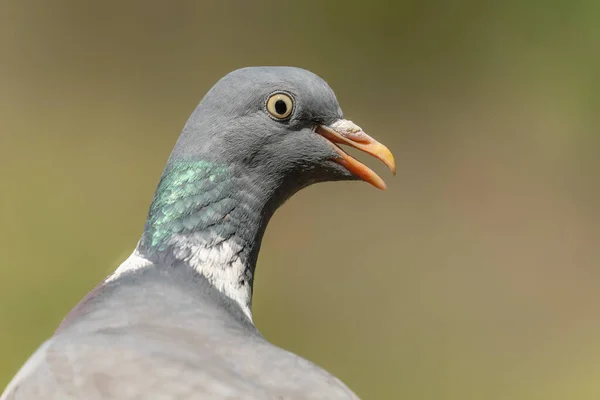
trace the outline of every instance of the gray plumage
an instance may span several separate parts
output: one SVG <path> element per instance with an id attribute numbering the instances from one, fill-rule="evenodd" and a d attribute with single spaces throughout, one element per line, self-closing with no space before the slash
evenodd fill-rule
<path id="1" fill-rule="evenodd" d="M 335 160 L 338 155 L 329 141 L 315 132 L 315 125 L 327 125 L 344 118 L 334 94 L 323 80 L 306 70 L 288 67 L 256 67 L 234 71 L 219 81 L 206 95 L 187 122 L 164 171 L 153 200 L 142 237 L 134 253 L 116 272 L 87 295 L 67 316 L 54 335 L 35 352 L 9 385 L 0 400 L 141 399 L 167 400 L 216 399 L 357 399 L 355 395 L 339 380 L 312 363 L 267 342 L 256 329 L 251 320 L 251 302 L 254 271 L 263 233 L 272 214 L 283 202 L 301 188 L 317 182 L 357 178 Z M 293 99 L 293 111 L 288 118 L 276 119 L 265 108 L 270 95 L 281 92 Z"/>
<path id="2" fill-rule="evenodd" d="M 341 382 L 310 362 L 268 343 L 250 322 L 202 277 L 185 268 L 152 267 L 108 284 L 85 305 L 87 311 L 42 346 L 24 368 L 23 376 L 1 399 L 93 400 L 98 399 L 165 399 L 351 399 L 355 397 Z"/>

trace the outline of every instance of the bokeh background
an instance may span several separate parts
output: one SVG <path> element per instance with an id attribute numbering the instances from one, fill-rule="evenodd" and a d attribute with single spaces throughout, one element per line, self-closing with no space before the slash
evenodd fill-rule
<path id="1" fill-rule="evenodd" d="M 394 179 L 377 163 L 367 160 L 389 183 L 385 193 L 360 183 L 321 184 L 302 191 L 277 212 L 266 234 L 257 272 L 254 304 L 255 322 L 268 339 L 329 369 L 365 399 L 600 399 L 600 4 L 597 0 L 519 1 L 427 1 L 158 1 L 0 0 L 0 387 L 4 386 L 34 349 L 49 336 L 69 309 L 123 260 L 136 245 L 158 177 L 184 122 L 206 91 L 226 72 L 247 65 L 293 65 L 308 68 L 325 78 L 335 90 L 346 115 L 390 147 L 397 156 L 398 174 Z"/>

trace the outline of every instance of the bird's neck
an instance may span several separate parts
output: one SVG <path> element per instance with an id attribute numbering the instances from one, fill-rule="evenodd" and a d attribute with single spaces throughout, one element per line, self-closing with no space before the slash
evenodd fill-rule
<path id="1" fill-rule="evenodd" d="M 202 275 L 218 290 L 236 302 L 250 319 L 254 271 L 263 234 L 267 223 L 277 205 L 271 200 L 273 192 L 269 182 L 253 180 L 250 174 L 235 174 L 232 169 L 214 163 L 199 161 L 170 162 L 164 172 L 153 199 L 143 235 L 129 262 L 133 269 L 138 268 L 148 261 L 151 265 L 191 267 Z"/>

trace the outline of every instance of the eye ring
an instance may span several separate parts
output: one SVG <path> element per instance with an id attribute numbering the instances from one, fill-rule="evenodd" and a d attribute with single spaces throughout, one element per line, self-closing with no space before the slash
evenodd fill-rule
<path id="1" fill-rule="evenodd" d="M 294 101 L 291 95 L 287 93 L 283 92 L 277 92 L 270 95 L 266 103 L 266 108 L 268 112 L 271 117 L 277 120 L 284 120 L 288 118 L 292 113 L 294 108 Z"/>

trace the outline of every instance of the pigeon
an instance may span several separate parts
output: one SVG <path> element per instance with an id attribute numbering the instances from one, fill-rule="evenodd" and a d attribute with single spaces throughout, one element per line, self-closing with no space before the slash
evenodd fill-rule
<path id="1" fill-rule="evenodd" d="M 307 70 L 294 67 L 247 67 L 228 73 L 210 89 L 188 119 L 171 154 L 155 191 L 141 238 L 131 256 L 75 306 L 55 331 L 29 358 L 6 388 L 0 400 L 122 400 L 145 399 L 161 400 L 232 399 L 358 399 L 345 384 L 315 364 L 268 342 L 259 332 L 252 321 L 252 292 L 257 259 L 264 231 L 275 210 L 300 189 L 315 183 L 328 181 L 361 180 L 383 190 L 387 186 L 377 174 L 342 149 L 342 144 L 376 157 L 395 174 L 395 161 L 389 149 L 366 134 L 359 126 L 344 117 L 334 92 L 322 78 Z"/>

